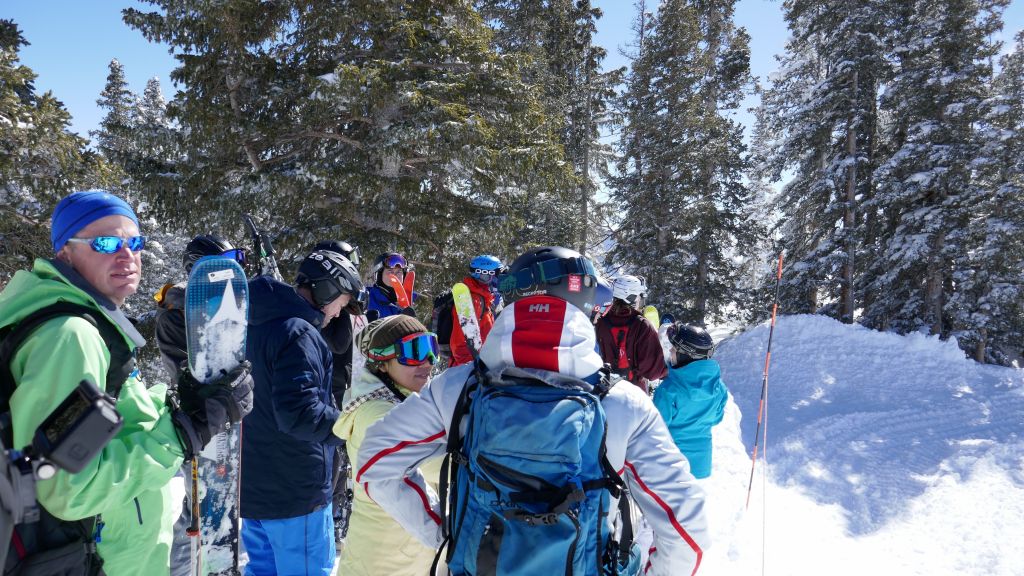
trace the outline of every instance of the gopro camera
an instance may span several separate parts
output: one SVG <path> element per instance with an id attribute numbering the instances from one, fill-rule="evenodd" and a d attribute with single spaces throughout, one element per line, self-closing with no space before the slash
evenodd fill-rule
<path id="1" fill-rule="evenodd" d="M 123 419 L 115 408 L 115 401 L 87 380 L 82 380 L 66 399 L 47 417 L 36 431 L 32 443 L 33 452 L 61 469 L 74 473 L 80 472 L 106 445 L 123 427 Z"/>

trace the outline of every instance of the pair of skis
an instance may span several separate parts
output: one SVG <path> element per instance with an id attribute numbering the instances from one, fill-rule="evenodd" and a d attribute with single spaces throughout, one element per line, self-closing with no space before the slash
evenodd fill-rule
<path id="1" fill-rule="evenodd" d="M 197 261 L 192 270 L 186 289 L 185 314 L 189 370 L 195 379 L 203 383 L 210 383 L 237 367 L 245 358 L 245 346 L 247 331 L 248 285 L 245 273 L 235 260 L 220 256 L 208 256 Z M 235 424 L 212 438 L 205 448 L 194 457 L 192 469 L 192 523 L 187 532 L 192 538 L 192 574 L 196 576 L 219 575 L 239 575 L 239 494 L 241 435 L 241 424 Z"/>
<path id="2" fill-rule="evenodd" d="M 475 360 L 483 343 L 482 336 L 471 293 L 466 283 L 459 282 L 454 285 L 452 289 L 453 306 L 456 312 L 462 332 Z"/>
<path id="3" fill-rule="evenodd" d="M 407 308 L 412 305 L 413 291 L 415 280 L 415 270 L 410 269 L 405 272 L 404 281 L 399 281 L 396 275 L 389 274 L 385 274 L 387 283 L 394 290 L 396 297 L 396 304 L 401 308 Z"/>

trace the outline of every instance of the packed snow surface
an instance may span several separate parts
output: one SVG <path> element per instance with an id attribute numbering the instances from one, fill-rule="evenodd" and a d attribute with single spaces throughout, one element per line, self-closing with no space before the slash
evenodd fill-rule
<path id="1" fill-rule="evenodd" d="M 706 552 L 702 575 L 761 574 L 780 575 L 1016 575 L 1024 575 L 1024 370 L 982 365 L 965 358 L 954 342 L 918 334 L 900 336 L 843 324 L 823 316 L 780 316 L 775 329 L 768 385 L 767 466 L 758 459 L 749 509 L 744 508 L 751 467 L 749 455 L 754 439 L 769 328 L 767 322 L 722 343 L 716 355 L 734 399 L 722 424 L 715 429 L 714 474 L 705 481 L 714 545 Z"/>

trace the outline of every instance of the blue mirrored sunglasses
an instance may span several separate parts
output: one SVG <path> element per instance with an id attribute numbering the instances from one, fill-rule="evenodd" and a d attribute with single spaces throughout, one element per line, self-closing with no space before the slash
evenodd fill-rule
<path id="1" fill-rule="evenodd" d="M 89 238 L 69 238 L 68 242 L 82 243 L 87 244 L 96 252 L 106 254 L 114 254 L 121 250 L 123 246 L 127 245 L 132 252 L 140 252 L 145 248 L 146 236 L 139 236 L 125 238 L 114 236 L 100 236 Z"/>

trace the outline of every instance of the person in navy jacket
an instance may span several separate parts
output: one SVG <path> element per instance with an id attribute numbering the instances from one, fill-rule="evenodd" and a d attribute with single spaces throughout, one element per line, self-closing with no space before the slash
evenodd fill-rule
<path id="1" fill-rule="evenodd" d="M 375 260 L 371 269 L 371 273 L 374 284 L 367 288 L 368 295 L 367 316 L 369 321 L 398 314 L 404 314 L 415 317 L 415 310 L 411 307 L 418 300 L 420 295 L 412 290 L 411 266 L 402 254 L 390 252 L 379 255 Z M 396 290 L 388 281 L 390 276 L 396 278 L 399 284 L 403 285 L 404 294 L 408 299 L 408 305 L 403 307 L 400 303 L 401 299 Z"/>
<path id="2" fill-rule="evenodd" d="M 340 314 L 343 309 L 360 307 L 363 287 L 355 267 L 344 257 L 332 251 L 316 250 L 303 261 L 294 287 L 262 275 L 250 282 L 250 314 L 246 356 L 251 363 L 254 382 L 254 410 L 243 420 L 241 490 L 242 538 L 250 559 L 244 573 L 248 576 L 271 574 L 330 574 L 335 558 L 334 531 L 331 503 L 331 485 L 335 447 L 341 442 L 331 431 L 340 414 L 332 398 L 332 353 L 319 331 Z"/>

